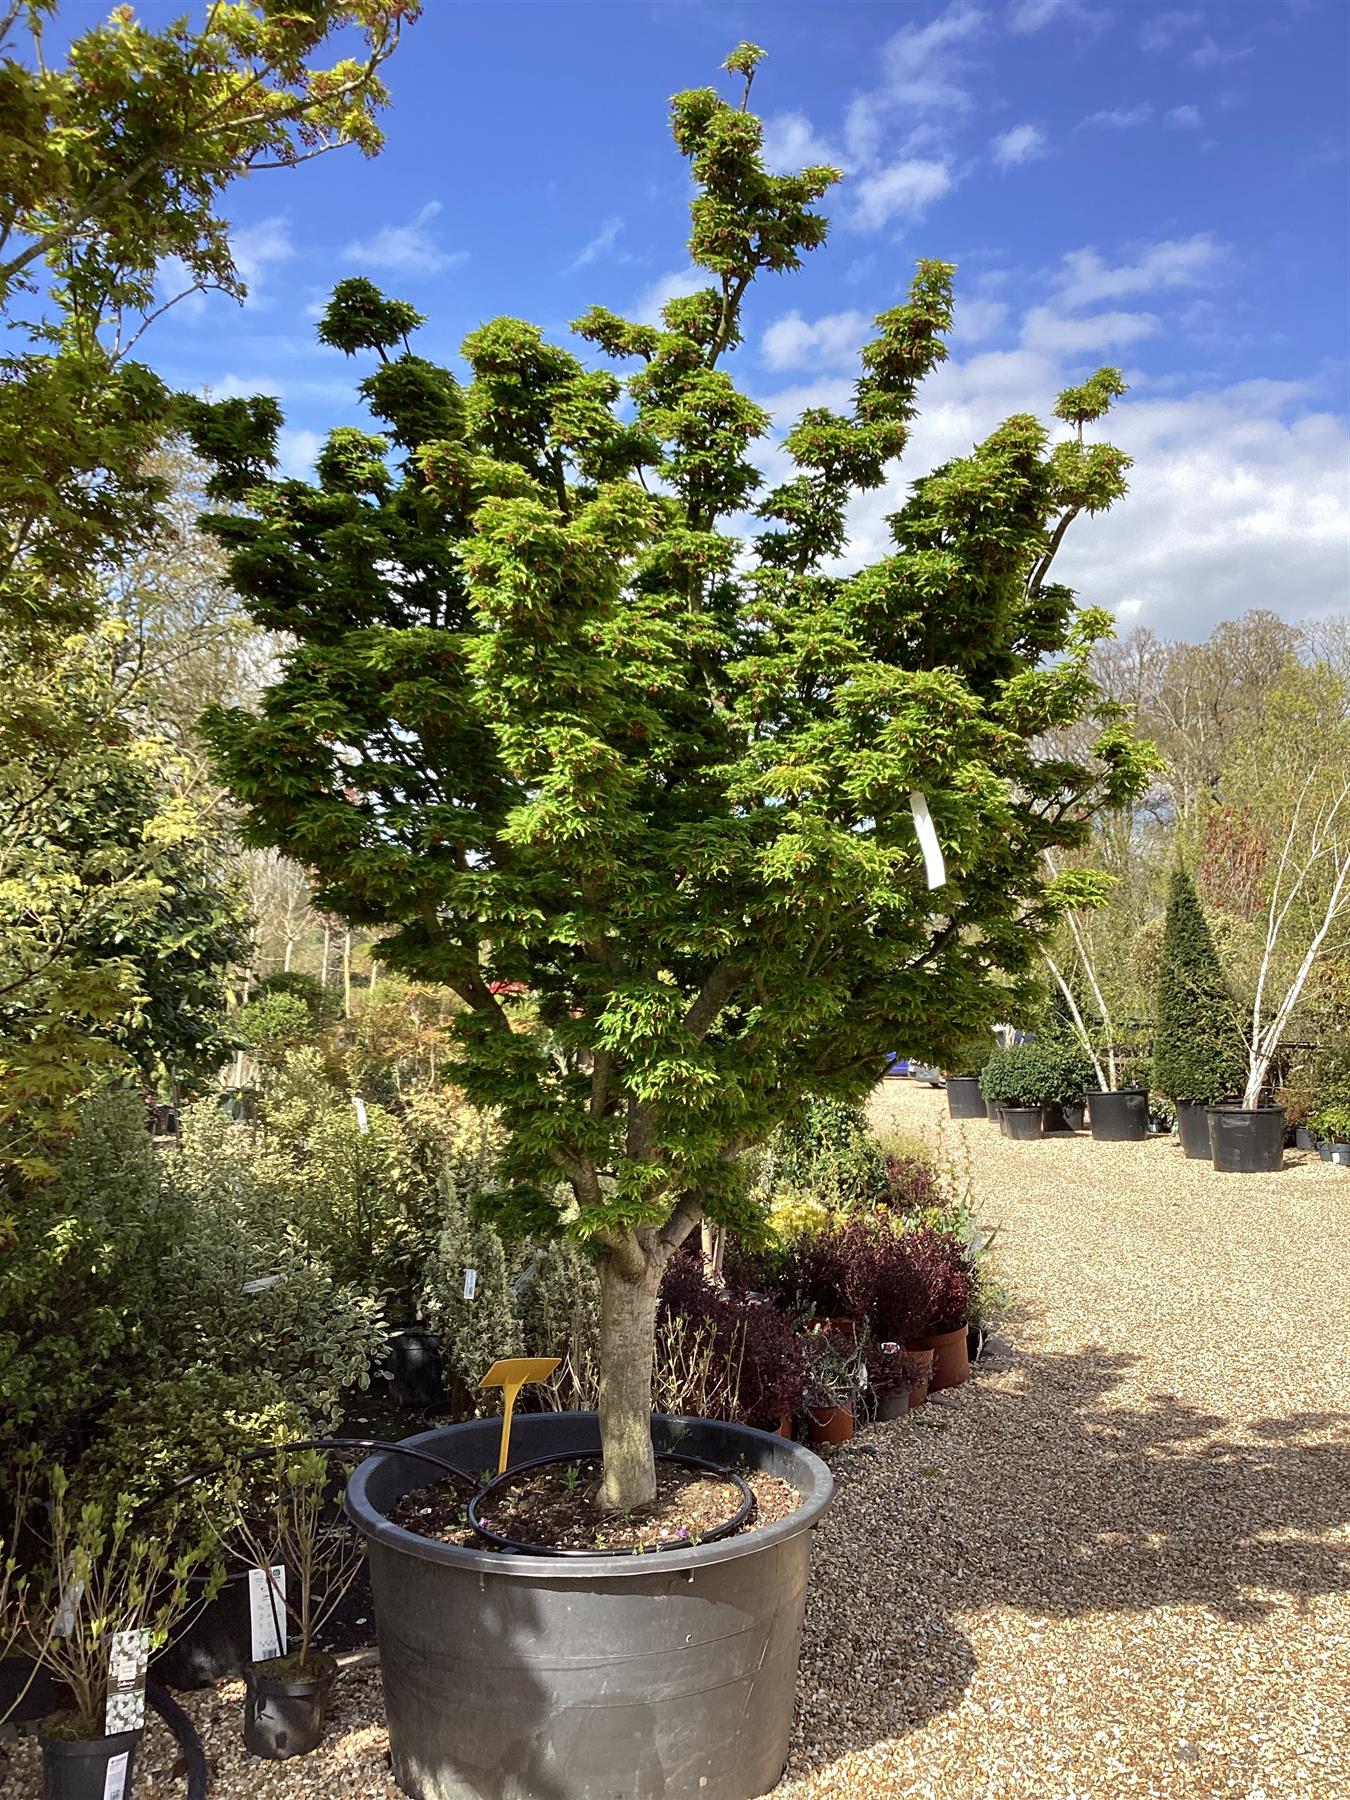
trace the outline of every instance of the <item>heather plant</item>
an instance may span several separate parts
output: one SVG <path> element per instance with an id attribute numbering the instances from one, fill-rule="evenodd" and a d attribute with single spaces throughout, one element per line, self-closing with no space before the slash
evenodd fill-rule
<path id="1" fill-rule="evenodd" d="M 278 407 L 264 398 L 197 407 L 192 434 L 230 511 L 212 521 L 254 621 L 293 641 L 257 713 L 217 711 L 208 728 L 253 843 L 283 847 L 314 872 L 316 906 L 379 932 L 385 965 L 457 993 L 454 1081 L 505 1130 L 502 1178 L 487 1201 L 508 1233 L 573 1236 L 594 1251 L 601 1288 L 601 1506 L 626 1509 L 652 1499 L 651 1354 L 662 1271 L 695 1224 L 753 1220 L 742 1154 L 799 1114 L 808 1095 L 856 1104 L 909 1030 L 941 1058 L 1029 981 L 1039 945 L 1062 912 L 1102 893 L 1095 873 L 1047 874 L 1046 851 L 1082 844 L 1098 807 L 1121 805 L 1140 787 L 1146 761 L 1090 680 L 1088 656 L 1111 622 L 1050 577 L 1055 553 L 1075 516 L 1105 509 L 1124 492 L 1125 457 L 1085 435 L 1124 387 L 1108 369 L 1059 398 L 1068 442 L 1018 414 L 972 451 L 919 479 L 891 517 L 892 548 L 864 569 L 837 573 L 852 499 L 888 481 L 951 322 L 951 267 L 921 262 L 905 302 L 879 314 L 848 406 L 810 409 L 785 435 L 786 479 L 764 489 L 758 455 L 772 422 L 730 377 L 747 289 L 761 273 L 791 271 L 826 238 L 819 202 L 840 175 L 826 166 L 772 173 L 747 99 L 761 51 L 741 44 L 725 65 L 744 83 L 734 102 L 707 88 L 674 97 L 672 132 L 694 178 L 690 256 L 708 281 L 645 323 L 592 307 L 576 329 L 620 370 L 594 369 L 520 320 L 491 319 L 464 341 L 468 386 L 409 347 L 419 314 L 360 279 L 341 283 L 318 328 L 323 342 L 366 362 L 360 391 L 383 435 L 348 426 L 329 435 L 311 483 L 275 477 Z M 909 794 L 925 792 L 946 852 L 947 890 L 934 904 L 915 834 Z M 1081 755 L 1048 754 L 1046 733 L 1083 721 Z"/>

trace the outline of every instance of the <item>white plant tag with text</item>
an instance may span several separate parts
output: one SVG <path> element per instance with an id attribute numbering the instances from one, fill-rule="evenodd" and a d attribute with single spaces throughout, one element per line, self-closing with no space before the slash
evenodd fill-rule
<path id="1" fill-rule="evenodd" d="M 130 1756 L 130 1752 L 122 1752 L 110 1758 L 106 1766 L 102 1800 L 124 1800 Z"/>
<path id="2" fill-rule="evenodd" d="M 932 890 L 944 884 L 946 879 L 945 862 L 925 795 L 920 790 L 911 790 L 909 797 L 919 843 L 923 855 L 928 889 Z"/>
<path id="3" fill-rule="evenodd" d="M 262 1662 L 284 1656 L 287 1652 L 287 1626 L 285 1606 L 286 1572 L 284 1565 L 275 1565 L 268 1571 L 256 1568 L 249 1570 L 249 1583 L 251 1643 L 251 1661 Z"/>
<path id="4" fill-rule="evenodd" d="M 359 1133 L 368 1135 L 369 1127 L 366 1106 L 364 1100 L 359 1096 L 354 1096 L 353 1102 Z"/>
<path id="5" fill-rule="evenodd" d="M 478 1275 L 476 1268 L 466 1268 L 464 1278 L 463 1298 L 467 1301 L 471 1301 L 475 1298 Z"/>
<path id="6" fill-rule="evenodd" d="M 147 1628 L 113 1633 L 110 1643 L 105 1714 L 105 1733 L 110 1736 L 142 1728 L 145 1716 L 145 1685 L 151 1635 Z"/>
<path id="7" fill-rule="evenodd" d="M 54 1629 L 56 1635 L 63 1638 L 71 1636 L 75 1628 L 77 1611 L 85 1589 L 84 1581 L 77 1579 L 70 1583 L 62 1594 Z"/>

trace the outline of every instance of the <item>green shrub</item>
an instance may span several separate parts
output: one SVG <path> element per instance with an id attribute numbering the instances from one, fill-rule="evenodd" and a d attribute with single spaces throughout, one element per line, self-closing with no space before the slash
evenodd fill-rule
<path id="1" fill-rule="evenodd" d="M 1318 1108 L 1310 1117 L 1310 1128 L 1319 1141 L 1338 1143 L 1350 1142 L 1350 1103 L 1331 1103 Z"/>
<path id="2" fill-rule="evenodd" d="M 548 1404 L 559 1410 L 590 1410 L 598 1407 L 600 1304 L 600 1284 L 595 1266 L 580 1247 L 567 1240 L 555 1240 L 529 1248 L 512 1283 L 525 1355 L 562 1356 L 562 1363 L 542 1392 Z"/>
<path id="3" fill-rule="evenodd" d="M 1091 1059 L 1083 1052 L 1063 1044 L 1033 1042 L 998 1051 L 991 1057 L 980 1074 L 981 1091 L 986 1100 L 1007 1106 L 1043 1106 L 1081 1103 L 1094 1074 Z"/>
<path id="4" fill-rule="evenodd" d="M 61 1153 L 57 1178 L 45 1185 L 22 1184 L 8 1199 L 10 1217 L 0 1259 L 0 1489 L 9 1485 L 3 1470 L 24 1443 L 40 1445 L 52 1461 L 66 1456 L 71 1439 L 135 1378 L 145 1361 L 146 1329 L 160 1305 L 158 1272 L 164 1258 L 183 1239 L 182 1213 L 163 1191 L 140 1096 L 114 1088 L 92 1098 L 82 1108 L 76 1133 Z"/>
<path id="5" fill-rule="evenodd" d="M 279 994 L 291 995 L 301 1000 L 308 1013 L 312 1030 L 317 1030 L 340 1019 L 343 1009 L 342 996 L 337 988 L 328 988 L 315 976 L 299 971 L 292 970 L 276 972 L 264 977 L 260 983 L 260 994 L 268 996 Z"/>
<path id="6" fill-rule="evenodd" d="M 1172 874 L 1159 962 L 1152 1080 L 1160 1092 L 1174 1102 L 1215 1103 L 1242 1090 L 1246 1075 L 1246 1053 L 1237 1023 L 1237 1006 L 1192 882 L 1183 870 Z"/>
<path id="7" fill-rule="evenodd" d="M 309 1008 L 301 996 L 287 991 L 263 992 L 260 997 L 237 1008 L 229 1020 L 230 1032 L 241 1046 L 252 1053 L 262 1067 L 275 1067 L 282 1063 L 289 1054 L 313 1035 L 314 1025 Z"/>
<path id="8" fill-rule="evenodd" d="M 867 1208 L 885 1202 L 887 1190 L 884 1156 L 869 1129 L 862 1109 L 834 1099 L 806 1100 L 798 1117 L 781 1127 L 767 1147 L 758 1167 L 757 1184 L 767 1193 L 790 1190 L 832 1209 L 850 1210 Z"/>

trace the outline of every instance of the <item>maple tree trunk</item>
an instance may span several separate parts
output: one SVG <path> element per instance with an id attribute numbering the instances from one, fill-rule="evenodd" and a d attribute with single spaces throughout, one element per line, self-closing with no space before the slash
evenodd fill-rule
<path id="1" fill-rule="evenodd" d="M 600 1356 L 599 1411 L 604 1468 L 599 1504 L 603 1510 L 625 1510 L 651 1502 L 656 1492 L 654 1456 L 651 1437 L 652 1379 L 656 1314 L 664 1257 L 650 1258 L 640 1279 L 628 1280 L 613 1255 L 605 1254 L 600 1262 Z"/>

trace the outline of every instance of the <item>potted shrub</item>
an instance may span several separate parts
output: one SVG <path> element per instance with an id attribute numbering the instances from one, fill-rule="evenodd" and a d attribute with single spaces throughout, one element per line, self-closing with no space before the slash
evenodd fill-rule
<path id="1" fill-rule="evenodd" d="M 945 1077 L 949 1117 L 956 1119 L 981 1119 L 987 1116 L 986 1103 L 980 1087 L 980 1073 L 998 1043 L 990 1031 L 974 1034 L 962 1043 L 955 1055 L 942 1065 L 942 1072 Z"/>
<path id="2" fill-rule="evenodd" d="M 1046 1108 L 1057 1102 L 1061 1089 L 1059 1063 L 1056 1054 L 1035 1043 L 1028 1043 L 997 1052 L 986 1065 L 980 1077 L 982 1094 L 1000 1108 L 1000 1128 L 1006 1136 L 1021 1140 L 1039 1139 L 1044 1133 Z"/>
<path id="3" fill-rule="evenodd" d="M 1318 1142 L 1319 1154 L 1323 1160 L 1350 1167 L 1350 1104 L 1333 1103 L 1317 1109 L 1311 1116 L 1311 1127 Z"/>
<path id="4" fill-rule="evenodd" d="M 277 1654 L 249 1662 L 244 1670 L 247 1692 L 243 1730 L 245 1746 L 253 1754 L 269 1760 L 285 1760 L 311 1752 L 322 1740 L 327 1703 L 338 1671 L 334 1658 L 317 1648 L 319 1636 L 348 1591 L 364 1560 L 364 1544 L 341 1510 L 341 1495 L 334 1496 L 328 1458 L 318 1450 L 280 1452 L 273 1468 L 272 1506 L 259 1517 L 256 1484 L 250 1471 L 226 1502 L 218 1531 L 222 1547 L 247 1562 L 251 1580 L 265 1595 Z"/>
<path id="5" fill-rule="evenodd" d="M 1096 1141 L 1142 1141 L 1148 1133 L 1148 1098 L 1146 1089 L 1134 1087 L 1120 1079 L 1115 1025 L 1080 921 L 1072 910 L 1064 916 L 1078 969 L 1097 1009 L 1091 1028 L 1069 981 L 1048 952 L 1044 957 L 1074 1042 L 1090 1060 L 1096 1085 L 1088 1087 L 1085 1097 L 1092 1136 Z"/>
<path id="6" fill-rule="evenodd" d="M 126 1703 L 110 1690 L 110 1657 L 116 1633 L 144 1633 L 147 1653 L 163 1645 L 192 1608 L 213 1597 L 221 1578 L 218 1567 L 200 1589 L 192 1578 L 212 1566 L 210 1533 L 175 1551 L 136 1524 L 134 1500 L 125 1495 L 107 1503 L 87 1499 L 75 1514 L 65 1474 L 59 1467 L 52 1472 L 48 1518 L 49 1558 L 41 1591 L 31 1595 L 26 1631 L 38 1660 L 70 1702 L 40 1725 L 46 1800 L 123 1800 L 131 1794 L 136 1754 L 142 1733 L 143 1701 Z"/>
<path id="7" fill-rule="evenodd" d="M 877 1418 L 883 1421 L 892 1421 L 924 1403 L 932 1374 L 933 1350 L 908 1351 L 902 1343 L 882 1342 L 871 1345 L 867 1355 L 867 1378 L 876 1400 Z"/>
<path id="8" fill-rule="evenodd" d="M 835 1445 L 850 1440 L 854 1434 L 857 1397 L 866 1380 L 862 1347 L 815 1326 L 807 1335 L 808 1367 L 806 1409 L 811 1437 L 816 1444 Z"/>
<path id="9" fill-rule="evenodd" d="M 1208 1108 L 1234 1096 L 1244 1085 L 1245 1049 L 1236 1022 L 1236 1002 L 1214 946 L 1210 931 L 1190 876 L 1180 868 L 1171 876 L 1159 965 L 1152 1084 L 1175 1105 L 1178 1136 L 1185 1156 L 1194 1159 L 1211 1157 Z"/>
<path id="10" fill-rule="evenodd" d="M 933 1350 L 934 1362 L 930 1390 L 935 1391 L 959 1385 L 969 1378 L 968 1327 L 978 1279 L 973 1258 L 952 1234 L 926 1226 L 905 1234 L 902 1241 L 925 1292 L 923 1327 L 905 1345 L 911 1351 Z"/>

